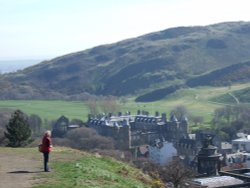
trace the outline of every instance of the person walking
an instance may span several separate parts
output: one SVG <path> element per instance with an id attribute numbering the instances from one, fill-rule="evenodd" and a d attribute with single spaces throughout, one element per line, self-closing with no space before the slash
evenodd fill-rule
<path id="1" fill-rule="evenodd" d="M 44 171 L 46 172 L 50 172 L 49 165 L 48 167 L 49 159 L 49 153 L 51 152 L 52 148 L 51 132 L 52 131 L 47 130 L 44 135 L 42 141 L 42 151 L 44 159 Z"/>

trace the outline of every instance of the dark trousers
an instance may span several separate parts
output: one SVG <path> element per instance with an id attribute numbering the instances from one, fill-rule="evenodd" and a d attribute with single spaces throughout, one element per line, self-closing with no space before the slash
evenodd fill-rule
<path id="1" fill-rule="evenodd" d="M 44 159 L 44 171 L 49 171 L 49 165 L 48 167 L 49 157 L 49 152 L 45 152 L 43 153 Z"/>

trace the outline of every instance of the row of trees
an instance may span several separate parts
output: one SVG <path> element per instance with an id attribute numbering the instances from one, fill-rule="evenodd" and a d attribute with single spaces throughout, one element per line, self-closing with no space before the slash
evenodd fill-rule
<path id="1" fill-rule="evenodd" d="M 95 97 L 89 98 L 86 102 L 86 104 L 89 110 L 90 114 L 99 114 L 101 112 L 106 114 L 109 113 L 114 113 L 119 111 L 120 110 L 120 106 L 116 97 L 112 96 L 104 96 L 102 97 Z M 124 103 L 124 100 L 123 101 Z"/>
<path id="2" fill-rule="evenodd" d="M 1 129 L 0 134 L 0 144 L 6 137 L 8 140 L 8 146 L 14 147 L 18 147 L 26 145 L 32 141 L 31 136 L 35 137 L 38 136 L 40 137 L 44 129 L 42 126 L 42 121 L 40 117 L 36 115 L 31 115 L 29 116 L 17 109 L 11 116 L 7 124 L 6 125 L 5 129 Z M 89 128 L 83 127 L 84 128 L 75 129 L 67 132 L 67 133 L 63 139 L 56 139 L 56 142 L 61 145 L 68 146 L 74 148 L 86 150 L 97 149 L 114 149 L 114 142 L 112 139 L 100 136 L 95 130 Z M 82 121 L 77 119 L 73 119 L 70 123 L 76 124 L 83 125 Z M 52 121 L 51 124 L 55 124 L 55 121 Z"/>
<path id="3" fill-rule="evenodd" d="M 237 138 L 236 133 L 238 132 L 242 132 L 246 134 L 250 134 L 250 126 L 249 128 L 250 120 L 250 107 L 246 105 L 240 104 L 238 105 L 227 105 L 223 107 L 215 109 L 212 120 L 211 120 L 209 129 L 217 134 L 221 139 L 226 141 L 230 141 L 233 139 Z M 182 116 L 187 116 L 189 120 L 189 122 L 196 126 L 199 125 L 200 129 L 204 129 L 202 125 L 203 125 L 204 119 L 202 116 L 196 116 L 191 114 L 185 106 L 179 105 L 181 106 L 176 106 L 171 112 L 171 114 L 175 114 L 176 118 L 180 120 Z"/>
<path id="4" fill-rule="evenodd" d="M 250 134 L 250 130 L 249 126 L 250 122 L 250 110 L 249 106 L 243 105 L 228 106 L 230 105 L 224 107 L 216 109 L 214 113 L 214 116 L 212 120 L 212 128 L 219 134 L 222 139 L 229 141 L 236 138 L 236 133 L 239 132 L 244 132 L 242 133 Z"/>

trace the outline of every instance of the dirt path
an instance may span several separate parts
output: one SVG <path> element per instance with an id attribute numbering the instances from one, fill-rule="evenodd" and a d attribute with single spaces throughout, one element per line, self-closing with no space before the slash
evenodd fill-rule
<path id="1" fill-rule="evenodd" d="M 239 104 L 240 103 L 237 97 L 232 94 L 233 93 L 227 93 L 232 97 L 233 97 L 237 104 Z"/>
<path id="2" fill-rule="evenodd" d="M 41 153 L 33 154 L 27 153 L 23 153 L 14 149 L 1 149 L 0 152 L 0 188 L 28 188 L 42 180 L 37 177 L 42 173 L 45 173 L 42 171 L 42 156 L 40 156 L 41 160 L 39 160 L 39 154 Z"/>

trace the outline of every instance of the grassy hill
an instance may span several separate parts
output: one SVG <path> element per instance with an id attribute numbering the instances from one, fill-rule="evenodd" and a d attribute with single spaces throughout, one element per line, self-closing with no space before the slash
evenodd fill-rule
<path id="1" fill-rule="evenodd" d="M 210 73 L 203 75 L 197 77 L 192 79 L 188 80 L 186 84 L 191 87 L 208 85 L 217 86 L 229 86 L 233 83 L 240 83 L 249 82 L 250 76 L 250 61 L 242 63 L 232 65 L 218 70 L 212 71 Z"/>
<path id="2" fill-rule="evenodd" d="M 32 187 L 41 188 L 59 188 L 63 187 L 65 188 L 78 187 L 91 188 L 95 187 L 110 188 L 126 188 L 130 187 L 137 188 L 150 188 L 153 182 L 151 178 L 143 173 L 139 170 L 126 163 L 121 162 L 109 157 L 101 156 L 97 154 L 92 154 L 68 148 L 55 147 L 50 157 L 50 166 L 53 172 L 47 173 L 41 172 L 43 163 L 42 162 L 42 154 L 37 151 L 37 148 L 8 148 L 0 147 L 0 154 L 2 162 L 5 162 L 5 166 L 1 164 L 0 168 L 3 176 L 0 177 L 10 181 L 5 183 L 11 187 L 21 187 L 20 178 L 11 178 L 12 175 L 17 176 L 14 172 L 19 173 L 18 176 L 22 176 L 27 181 L 31 181 L 33 185 Z M 20 164 L 19 158 L 28 163 L 24 165 Z M 12 164 L 10 168 L 7 168 L 9 162 Z M 29 175 L 29 179 L 25 178 Z M 30 170 L 26 172 L 27 168 Z M 7 173 L 12 172 L 14 173 Z"/>
<path id="3" fill-rule="evenodd" d="M 74 99 L 85 98 L 90 94 L 98 95 L 135 96 L 142 96 L 145 94 L 159 90 L 166 88 L 178 86 L 187 83 L 192 86 L 188 81 L 198 78 L 198 83 L 202 80 L 200 76 L 208 75 L 212 76 L 211 70 L 224 75 L 220 80 L 216 80 L 216 84 L 223 85 L 228 84 L 228 80 L 234 83 L 238 83 L 249 82 L 249 76 L 244 79 L 240 77 L 243 69 L 237 69 L 238 73 L 229 68 L 243 63 L 249 71 L 248 64 L 250 57 L 249 51 L 250 45 L 250 22 L 229 22 L 199 27 L 178 27 L 152 33 L 135 38 L 122 41 L 113 44 L 98 46 L 94 48 L 55 58 L 49 61 L 45 61 L 16 73 L 2 75 L 0 79 L 0 99 Z M 224 71 L 228 71 L 235 76 L 233 78 L 228 76 Z M 211 85 L 211 83 L 204 83 L 203 85 Z M 193 85 L 195 86 L 200 85 L 200 83 Z M 245 75 L 249 75 L 246 70 Z"/>

